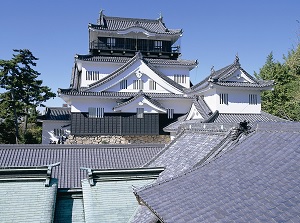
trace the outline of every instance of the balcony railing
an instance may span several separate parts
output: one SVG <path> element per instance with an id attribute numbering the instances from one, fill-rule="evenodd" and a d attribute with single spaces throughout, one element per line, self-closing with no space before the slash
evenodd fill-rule
<path id="1" fill-rule="evenodd" d="M 90 50 L 115 50 L 130 51 L 134 51 L 149 52 L 149 53 L 153 52 L 170 53 L 180 53 L 180 46 L 163 46 L 165 45 L 159 46 L 155 46 L 152 44 L 142 43 L 144 44 L 138 43 L 140 42 L 134 43 L 130 42 L 118 44 L 119 43 L 111 44 L 107 44 L 100 41 L 92 41 L 90 44 Z"/>

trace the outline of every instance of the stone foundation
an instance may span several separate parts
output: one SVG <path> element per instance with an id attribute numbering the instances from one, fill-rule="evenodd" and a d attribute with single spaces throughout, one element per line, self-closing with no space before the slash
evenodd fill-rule
<path id="1" fill-rule="evenodd" d="M 66 141 L 65 140 L 65 144 L 138 144 L 151 143 L 168 144 L 171 140 L 169 135 L 139 135 L 141 136 L 136 135 L 132 135 L 118 136 L 112 135 L 92 136 L 78 136 L 70 135 Z"/>

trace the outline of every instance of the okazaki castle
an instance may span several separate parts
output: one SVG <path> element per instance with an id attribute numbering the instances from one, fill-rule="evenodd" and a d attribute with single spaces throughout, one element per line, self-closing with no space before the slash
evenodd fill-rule
<path id="1" fill-rule="evenodd" d="M 272 89 L 273 81 L 256 80 L 243 69 L 237 56 L 232 64 L 218 70 L 212 68 L 208 77 L 199 83 L 193 85 L 190 80 L 190 71 L 198 65 L 197 60 L 183 60 L 180 51 L 180 39 L 183 34 L 182 29 L 174 29 L 168 28 L 161 17 L 157 19 L 144 19 L 112 17 L 104 15 L 102 10 L 96 24 L 88 24 L 89 50 L 89 55 L 75 55 L 75 60 L 72 72 L 70 87 L 66 89 L 58 89 L 58 95 L 66 102 L 67 108 L 47 108 L 43 123 L 43 143 L 47 144 L 51 141 L 58 143 L 64 142 L 69 144 L 130 143 L 150 143 L 154 142 L 167 143 L 174 137 L 182 124 L 189 122 L 212 123 L 231 113 L 235 117 L 232 122 L 248 120 L 244 115 L 260 120 L 265 120 L 270 118 L 267 114 L 261 113 L 261 104 L 260 95 L 261 91 Z"/>
<path id="2" fill-rule="evenodd" d="M 272 89 L 273 81 L 256 80 L 243 69 L 237 56 L 233 59 L 233 63 L 220 69 L 212 69 L 204 80 L 192 86 L 188 72 L 197 65 L 197 61 L 181 59 L 179 40 L 183 30 L 169 29 L 164 23 L 162 17 L 156 20 L 109 17 L 100 12 L 97 24 L 89 24 L 89 55 L 75 55 L 70 89 L 59 89 L 59 95 L 67 105 L 59 108 L 47 108 L 43 120 L 43 144 L 29 145 L 0 145 L 0 222 L 28 222 L 117 223 L 246 222 L 300 222 L 299 170 L 300 156 L 300 123 L 281 119 L 261 111 L 261 91 Z M 51 140 L 57 145 L 48 145 Z"/>

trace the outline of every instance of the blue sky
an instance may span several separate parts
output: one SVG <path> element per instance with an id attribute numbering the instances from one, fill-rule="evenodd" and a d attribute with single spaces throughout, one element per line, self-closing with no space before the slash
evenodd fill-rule
<path id="1" fill-rule="evenodd" d="M 55 92 L 60 88 L 68 88 L 75 54 L 88 54 L 88 23 L 96 23 L 100 9 L 104 9 L 104 14 L 109 16 L 156 19 L 161 13 L 168 28 L 183 29 L 184 33 L 181 41 L 182 59 L 199 60 L 199 65 L 191 73 L 191 77 L 194 84 L 200 81 L 209 74 L 212 66 L 218 69 L 230 64 L 234 61 L 235 55 L 239 55 L 242 66 L 248 73 L 252 74 L 264 65 L 267 55 L 272 51 L 276 60 L 282 61 L 282 56 L 299 43 L 300 25 L 300 0 L 251 0 L 246 1 L 236 0 L 187 0 L 183 1 L 175 0 L 153 0 L 149 1 L 137 0 L 91 0 L 87 1 L 77 0 L 53 0 L 49 1 L 33 0 L 27 1 L 19 0 L 1 1 L 0 24 L 0 59 L 10 59 L 12 55 L 12 49 L 30 49 L 38 59 L 36 70 L 41 73 L 40 79 Z M 64 102 L 59 98 L 47 101 L 46 106 L 61 106 Z"/>

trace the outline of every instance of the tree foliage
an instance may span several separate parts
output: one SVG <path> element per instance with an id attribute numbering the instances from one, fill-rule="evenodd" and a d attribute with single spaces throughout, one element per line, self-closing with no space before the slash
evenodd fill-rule
<path id="1" fill-rule="evenodd" d="M 255 74 L 256 77 L 261 79 L 268 80 L 274 80 L 275 82 L 274 91 L 267 91 L 262 93 L 262 110 L 274 115 L 290 120 L 300 121 L 300 58 L 300 43 L 296 49 L 289 52 L 287 57 L 284 57 L 284 62 L 282 63 L 274 60 L 272 52 L 268 56 L 265 65 L 261 68 L 259 74 Z"/>
<path id="2" fill-rule="evenodd" d="M 36 65 L 36 60 L 38 60 L 29 50 L 25 49 L 21 50 L 14 50 L 15 53 L 11 60 L 0 60 L 0 88 L 4 89 L 4 92 L 0 94 L 0 105 L 6 113 L 0 117 L 1 124 L 7 123 L 7 128 L 14 128 L 15 142 L 17 143 L 21 141 L 20 130 L 20 126 L 22 123 L 23 143 L 25 139 L 24 136 L 28 135 L 27 133 L 28 117 L 36 117 L 36 107 L 40 105 L 52 97 L 55 97 L 55 93 L 51 92 L 50 88 L 46 86 L 42 86 L 42 80 L 37 79 L 40 73 L 33 69 Z M 4 131 L 1 135 L 5 135 Z"/>

